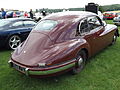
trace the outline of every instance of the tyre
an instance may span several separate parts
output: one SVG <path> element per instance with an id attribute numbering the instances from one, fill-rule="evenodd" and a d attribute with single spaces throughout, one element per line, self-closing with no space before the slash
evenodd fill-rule
<path id="1" fill-rule="evenodd" d="M 75 66 L 72 70 L 72 74 L 77 74 L 82 71 L 86 63 L 87 57 L 87 56 L 84 50 L 81 50 L 76 57 L 77 62 L 76 60 Z"/>
<path id="2" fill-rule="evenodd" d="M 21 38 L 17 35 L 12 35 L 8 40 L 7 44 L 7 48 L 10 49 L 15 50 L 21 43 Z"/>

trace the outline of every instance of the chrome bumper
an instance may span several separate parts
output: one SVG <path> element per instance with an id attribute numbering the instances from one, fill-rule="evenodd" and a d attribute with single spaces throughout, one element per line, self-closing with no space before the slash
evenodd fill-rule
<path id="1" fill-rule="evenodd" d="M 25 68 L 24 71 L 25 75 L 28 76 L 29 74 L 29 68 Z M 13 64 L 11 60 L 8 61 L 9 67 L 13 67 Z M 16 70 L 21 71 L 19 70 L 15 68 Z"/>
<path id="2" fill-rule="evenodd" d="M 32 70 L 29 68 L 25 68 L 24 72 L 23 72 L 26 76 L 33 75 L 46 75 L 53 74 L 58 72 L 63 71 L 72 67 L 75 66 L 75 62 L 68 64 L 63 66 L 52 69 L 46 70 Z M 9 61 L 8 62 L 10 67 L 14 67 L 13 66 L 12 64 L 13 64 L 11 60 Z M 21 71 L 19 70 L 15 68 L 16 70 Z"/>

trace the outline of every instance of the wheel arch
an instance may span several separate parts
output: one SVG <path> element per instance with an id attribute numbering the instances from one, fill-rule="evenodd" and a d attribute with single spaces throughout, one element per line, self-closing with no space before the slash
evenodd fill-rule
<path id="1" fill-rule="evenodd" d="M 89 58 L 89 53 L 87 49 L 86 48 L 82 48 L 79 52 L 81 51 L 85 51 L 87 59 Z"/>
<path id="2" fill-rule="evenodd" d="M 14 34 L 9 34 L 6 40 L 6 44 L 7 43 L 10 37 L 14 35 L 18 35 L 21 39 L 21 37 L 20 33 L 12 33 Z"/>

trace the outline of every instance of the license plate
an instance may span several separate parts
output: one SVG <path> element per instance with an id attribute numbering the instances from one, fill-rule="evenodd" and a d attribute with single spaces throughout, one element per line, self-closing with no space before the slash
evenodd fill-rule
<path id="1" fill-rule="evenodd" d="M 13 68 L 15 68 L 15 69 L 20 71 L 25 72 L 25 68 L 22 67 L 15 64 L 13 64 Z"/>

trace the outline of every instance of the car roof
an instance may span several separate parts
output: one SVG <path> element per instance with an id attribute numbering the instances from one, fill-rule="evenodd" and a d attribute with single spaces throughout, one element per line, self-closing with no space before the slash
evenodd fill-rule
<path id="1" fill-rule="evenodd" d="M 87 16 L 98 15 L 96 14 L 91 12 L 83 11 L 64 11 L 66 12 L 61 12 L 52 14 L 45 17 L 44 19 L 48 19 L 59 20 L 63 20 L 63 21 L 76 19 L 77 18 L 81 19 L 87 17 Z"/>
<path id="2" fill-rule="evenodd" d="M 28 18 L 8 18 L 6 19 L 1 19 L 1 20 L 13 22 L 14 21 L 19 21 L 22 20 L 20 21 L 25 20 L 30 20 L 34 21 L 32 19 Z"/>

